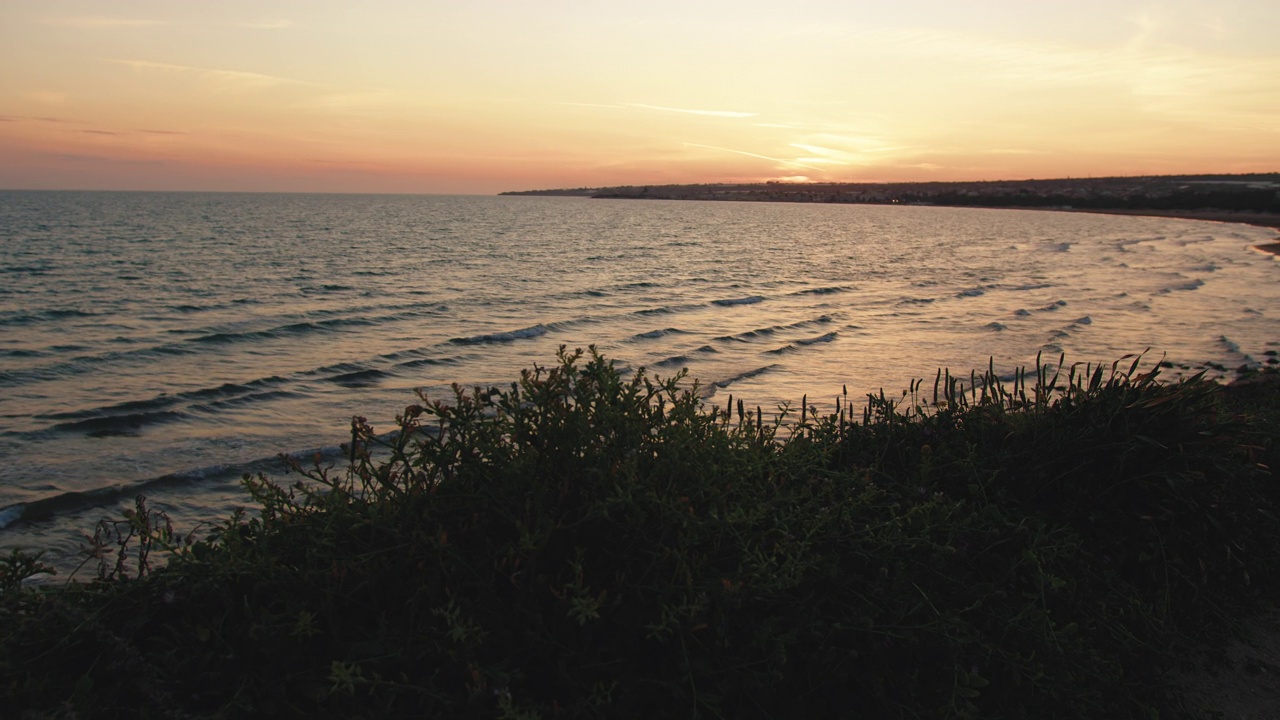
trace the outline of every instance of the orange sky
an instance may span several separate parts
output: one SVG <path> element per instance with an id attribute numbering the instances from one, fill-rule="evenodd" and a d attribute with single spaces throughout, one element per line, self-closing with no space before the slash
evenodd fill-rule
<path id="1" fill-rule="evenodd" d="M 0 1 L 0 188 L 483 193 L 530 188 L 793 179 L 824 181 L 962 180 L 1168 173 L 1280 171 L 1280 4 L 1272 0 L 1137 2 L 1118 0 L 956 2 L 952 0 L 735 2 L 651 0 L 643 3 L 401 0 L 188 3 L 133 0 Z"/>

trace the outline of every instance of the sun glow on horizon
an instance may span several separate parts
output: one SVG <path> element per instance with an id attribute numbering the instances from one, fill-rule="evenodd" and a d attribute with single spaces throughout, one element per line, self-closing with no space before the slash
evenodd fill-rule
<path id="1" fill-rule="evenodd" d="M 1209 8 L 1194 2 L 992 2 L 974 8 L 933 0 L 910 0 L 890 8 L 819 0 L 791 4 L 656 1 L 629 7 L 575 1 L 538 5 L 492 0 L 460 5 L 444 3 L 229 2 L 211 6 L 132 0 L 105 5 L 87 0 L 0 6 L 0 187 L 428 192 L 493 192 L 513 189 L 694 182 L 950 180 L 1205 172 L 1280 171 L 1280 50 L 1270 30 L 1280 25 L 1280 6 L 1261 0 L 1226 0 Z"/>

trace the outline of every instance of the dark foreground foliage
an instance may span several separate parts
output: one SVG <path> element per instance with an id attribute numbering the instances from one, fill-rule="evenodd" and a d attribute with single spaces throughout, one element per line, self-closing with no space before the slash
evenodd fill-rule
<path id="1" fill-rule="evenodd" d="M 1274 590 L 1280 533 L 1275 482 L 1265 469 L 1276 453 L 1276 393 L 1230 393 L 1201 379 L 1165 384 L 1133 365 L 1051 375 L 1039 367 L 1003 385 L 994 374 L 916 384 L 900 398 L 873 397 L 859 418 L 842 399 L 834 414 L 815 416 L 807 406 L 772 420 L 734 404 L 706 413 L 693 388 L 637 373 L 628 378 L 593 352 L 562 355 L 558 366 L 527 372 L 507 390 L 479 389 L 406 408 L 397 432 L 381 438 L 357 418 L 347 467 L 299 469 L 298 483 L 246 477 L 256 509 L 228 520 L 202 540 L 181 537 L 142 501 L 126 519 L 98 527 L 99 580 L 37 589 L 21 586 L 41 566 L 28 554 L 0 559 L 0 694 L 31 717 L 726 717 L 1008 718 L 1169 717 L 1177 706 L 1164 673 L 1185 645 L 1221 628 Z"/>

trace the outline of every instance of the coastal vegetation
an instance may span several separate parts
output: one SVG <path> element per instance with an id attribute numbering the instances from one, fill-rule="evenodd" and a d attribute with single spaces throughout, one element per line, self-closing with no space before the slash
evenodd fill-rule
<path id="1" fill-rule="evenodd" d="M 661 199 L 873 204 L 911 204 L 961 207 L 1071 209 L 1107 212 L 1165 214 L 1219 220 L 1233 220 L 1280 227 L 1280 173 L 1257 173 L 1244 175 L 1197 175 L 1079 178 L 964 182 L 958 181 L 873 183 L 780 182 L 682 185 L 656 185 L 526 191 L 503 193 L 515 195 L 556 195 L 624 199 Z"/>
<path id="2" fill-rule="evenodd" d="M 1280 408 L 1274 372 L 1229 389 L 1200 377 L 1164 382 L 1158 362 L 1131 357 L 1106 366 L 1039 365 L 1003 377 L 994 370 L 913 381 L 902 394 L 839 399 L 831 412 L 816 412 L 806 399 L 773 413 L 732 401 L 708 408 L 689 379 L 623 371 L 593 350 L 569 352 L 504 388 L 456 388 L 451 398 L 418 398 L 389 433 L 355 418 L 345 463 L 296 465 L 294 476 L 244 478 L 253 507 L 210 528 L 181 531 L 139 497 L 133 512 L 99 525 L 88 548 L 97 578 L 64 584 L 26 582 L 46 570 L 36 554 L 15 552 L 0 561 L 0 694 L 28 717 L 708 717 L 1042 718 L 1195 716 L 1169 679 L 1189 649 L 1228 635 L 1278 590 L 1280 488 L 1267 468 L 1277 466 Z"/>

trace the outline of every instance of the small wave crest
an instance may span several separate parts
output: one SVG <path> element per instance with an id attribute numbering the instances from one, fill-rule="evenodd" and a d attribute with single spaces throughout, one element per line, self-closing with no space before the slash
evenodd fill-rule
<path id="1" fill-rule="evenodd" d="M 748 342 L 761 337 L 769 336 L 781 331 L 798 329 L 831 323 L 834 319 L 828 315 L 823 315 L 816 318 L 783 325 L 776 325 L 747 331 L 733 335 L 718 336 L 713 339 L 719 342 Z"/>
<path id="2" fill-rule="evenodd" d="M 825 295 L 842 293 L 852 291 L 854 288 L 850 286 L 832 286 L 828 287 L 820 287 L 800 290 L 790 294 L 798 296 L 807 295 Z"/>
<path id="3" fill-rule="evenodd" d="M 634 341 L 660 338 L 661 337 L 680 334 L 685 334 L 685 331 L 672 327 L 634 334 L 630 339 Z"/>
<path id="4" fill-rule="evenodd" d="M 161 411 L 112 415 L 56 424 L 49 429 L 56 431 L 72 433 L 82 433 L 90 437 L 102 437 L 137 436 L 144 426 L 179 421 L 187 417 L 185 413 L 169 410 Z"/>
<path id="5" fill-rule="evenodd" d="M 765 298 L 759 295 L 755 295 L 741 298 L 711 300 L 711 304 L 721 306 L 732 306 L 752 304 L 756 304 L 762 302 Z"/>
<path id="6" fill-rule="evenodd" d="M 262 399 L 268 392 L 288 382 L 284 377 L 271 376 L 243 383 L 226 383 L 219 386 L 183 392 L 172 395 L 160 395 L 149 399 L 129 401 L 106 406 L 35 416 L 41 420 L 60 421 L 47 429 L 60 432 L 83 432 L 93 437 L 103 437 L 117 435 L 134 435 L 146 425 L 180 420 L 186 417 L 185 413 L 174 408 L 189 404 L 191 409 L 202 409 L 202 403 L 211 404 L 247 397 Z"/>
<path id="7" fill-rule="evenodd" d="M 838 333 L 833 331 L 817 337 L 801 339 L 795 341 L 795 344 L 802 346 L 807 346 L 822 343 L 832 342 L 838 337 Z"/>
<path id="8" fill-rule="evenodd" d="M 463 338 L 453 338 L 450 342 L 463 345 L 501 343 L 510 343 L 518 340 L 534 338 L 545 335 L 552 329 L 549 325 L 539 324 L 534 326 L 503 332 L 484 334 Z"/>
<path id="9" fill-rule="evenodd" d="M 1193 291 L 1201 287 L 1205 284 L 1203 280 L 1197 278 L 1189 281 L 1173 285 L 1169 287 L 1165 288 L 1160 291 L 1162 294 L 1180 291 Z"/>
<path id="10" fill-rule="evenodd" d="M 44 322 L 68 319 L 90 318 L 95 317 L 97 313 L 76 309 L 51 309 L 34 313 L 22 312 L 14 314 L 0 313 L 0 326 L 22 326 L 36 324 Z"/>
<path id="11" fill-rule="evenodd" d="M 771 364 L 743 372 L 728 378 L 723 379 L 712 382 L 709 386 L 714 388 L 723 389 L 728 387 L 734 383 L 753 378 L 780 367 L 776 364 Z"/>
<path id="12" fill-rule="evenodd" d="M 377 369 L 363 369 L 339 374 L 326 378 L 329 381 L 344 387 L 352 388 L 373 387 L 388 376 L 387 372 Z"/>

